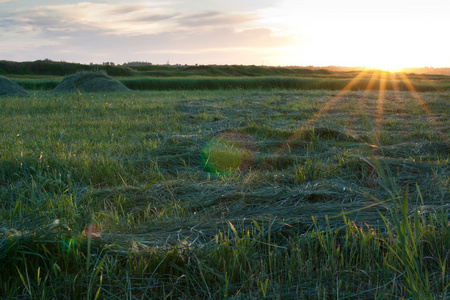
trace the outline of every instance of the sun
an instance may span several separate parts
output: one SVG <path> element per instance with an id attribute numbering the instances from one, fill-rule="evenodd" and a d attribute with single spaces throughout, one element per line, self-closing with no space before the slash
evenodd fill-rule
<path id="1" fill-rule="evenodd" d="M 371 70 L 377 70 L 389 72 L 393 73 L 402 72 L 402 71 L 406 66 L 400 63 L 396 62 L 382 61 L 384 62 L 380 62 L 376 63 L 372 62 L 365 64 L 364 65 L 365 68 Z"/>
<path id="2" fill-rule="evenodd" d="M 377 44 L 373 45 L 364 51 L 354 52 L 352 59 L 368 69 L 374 69 L 391 72 L 400 72 L 404 68 L 411 67 L 415 65 L 419 60 L 417 56 L 409 51 L 400 41 L 385 39 Z"/>
<path id="3" fill-rule="evenodd" d="M 338 4 L 320 7 L 307 6 L 291 1 L 288 1 L 277 10 L 264 11 L 262 17 L 265 21 L 265 25 L 283 29 L 292 38 L 279 52 L 278 64 L 285 65 L 302 65 L 363 67 L 392 72 L 398 72 L 405 68 L 432 66 L 438 66 L 448 61 L 448 42 L 443 40 L 440 31 L 433 28 L 426 30 L 416 18 L 406 19 L 402 13 L 386 12 L 379 6 L 374 6 L 375 11 L 371 12 L 363 5 L 356 1 L 346 9 Z M 403 8 L 408 9 L 409 4 Z"/>
<path id="4" fill-rule="evenodd" d="M 370 46 L 364 47 L 354 41 L 349 41 L 347 46 L 342 48 L 342 50 L 336 50 L 333 54 L 334 60 L 345 66 L 360 66 L 365 68 L 391 72 L 401 72 L 404 68 L 416 66 L 420 61 L 418 56 L 407 49 L 406 44 L 401 44 L 401 41 L 395 40 L 384 39 L 374 42 L 369 39 L 365 40 L 361 39 L 359 41 Z"/>

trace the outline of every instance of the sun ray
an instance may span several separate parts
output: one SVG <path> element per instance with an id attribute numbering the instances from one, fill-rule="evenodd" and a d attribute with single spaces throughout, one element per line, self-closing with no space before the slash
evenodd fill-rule
<path id="1" fill-rule="evenodd" d="M 329 101 L 314 115 L 308 120 L 289 137 L 272 155 L 278 155 L 283 151 L 288 148 L 291 143 L 298 138 L 304 129 L 309 127 L 316 122 L 322 116 L 328 112 L 330 108 L 334 105 L 350 90 L 366 75 L 368 70 L 362 71 L 355 77 L 341 90 Z M 374 83 L 374 74 L 368 84 L 365 90 L 365 94 L 373 87 Z"/>
<path id="2" fill-rule="evenodd" d="M 354 86 L 366 75 L 367 71 L 362 71 L 354 78 L 341 90 L 329 101 L 321 108 L 319 112 L 318 112 L 307 121 L 298 131 L 300 131 L 304 128 L 306 128 L 310 126 L 314 123 L 323 115 L 327 113 L 330 108 L 334 105 Z"/>
<path id="3" fill-rule="evenodd" d="M 389 80 L 397 97 L 400 98 L 400 89 L 399 85 L 397 81 L 397 73 L 389 73 Z"/>
<path id="4" fill-rule="evenodd" d="M 381 123 L 383 115 L 384 103 L 385 99 L 386 81 L 386 72 L 382 71 L 380 75 L 380 82 L 378 94 L 376 113 L 375 125 L 374 130 L 374 141 L 377 146 L 380 146 L 380 141 Z"/>
<path id="5" fill-rule="evenodd" d="M 391 83 L 395 96 L 396 101 L 400 102 L 402 100 L 402 96 L 400 92 L 400 87 L 398 83 L 398 80 L 397 73 L 390 73 L 389 76 L 389 82 Z M 402 126 L 403 130 L 406 130 L 406 126 L 405 122 L 402 122 Z M 404 110 L 402 109 L 398 109 L 396 110 L 401 112 Z"/>
<path id="6" fill-rule="evenodd" d="M 367 86 L 364 91 L 363 95 L 359 101 L 359 105 L 357 106 L 355 114 L 358 116 L 362 114 L 364 117 L 368 118 L 367 111 L 368 103 L 367 105 L 369 95 L 372 91 L 375 84 L 380 73 L 380 71 L 374 71 L 371 77 Z"/>
<path id="7" fill-rule="evenodd" d="M 450 140 L 449 136 L 445 133 L 444 129 L 436 122 L 432 112 L 429 109 L 427 105 L 423 100 L 412 84 L 410 80 L 407 76 L 407 75 L 403 73 L 399 73 L 400 76 L 402 81 L 411 93 L 418 103 L 422 110 L 429 120 L 432 125 L 434 129 L 443 140 L 445 142 L 450 145 Z"/>
<path id="8" fill-rule="evenodd" d="M 309 127 L 313 124 L 317 122 L 317 120 L 329 111 L 331 107 L 337 103 L 342 97 L 366 75 L 367 71 L 362 71 L 354 78 L 341 90 L 329 101 L 314 115 L 302 125 L 300 129 L 299 128 L 292 138 L 295 139 L 295 136 L 305 128 Z"/>
<path id="9" fill-rule="evenodd" d="M 369 81 L 368 85 L 365 90 L 364 92 L 364 96 L 367 96 L 369 92 L 373 89 L 374 85 L 375 85 L 376 79 L 380 72 L 379 71 L 375 71 L 377 72 L 374 72 L 370 80 Z"/>

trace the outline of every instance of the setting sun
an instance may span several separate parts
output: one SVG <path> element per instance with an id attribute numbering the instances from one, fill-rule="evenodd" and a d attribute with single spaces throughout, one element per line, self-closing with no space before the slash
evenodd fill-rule
<path id="1" fill-rule="evenodd" d="M 442 38 L 442 32 L 436 28 L 444 28 L 450 25 L 448 20 L 439 9 L 433 10 L 433 3 L 427 5 L 402 1 L 394 1 L 392 5 L 384 1 L 373 4 L 368 4 L 357 1 L 326 1 L 322 0 L 320 5 L 307 5 L 290 1 L 284 2 L 282 6 L 261 11 L 265 25 L 283 29 L 280 33 L 290 33 L 298 38 L 297 44 L 283 48 L 284 52 L 290 54 L 281 58 L 284 64 L 290 63 L 304 65 L 309 61 L 311 65 L 332 65 L 361 66 L 392 71 L 397 71 L 404 67 L 441 65 L 450 62 L 448 56 L 449 41 Z"/>

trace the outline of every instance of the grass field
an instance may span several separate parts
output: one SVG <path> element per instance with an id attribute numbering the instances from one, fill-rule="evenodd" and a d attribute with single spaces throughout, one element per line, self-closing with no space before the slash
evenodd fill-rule
<path id="1" fill-rule="evenodd" d="M 374 71 L 360 72 L 340 72 L 328 74 L 295 74 L 291 75 L 275 73 L 271 74 L 253 75 L 225 76 L 220 74 L 212 76 L 207 73 L 194 73 L 177 71 L 173 73 L 166 72 L 161 75 L 154 75 L 149 76 L 144 72 L 138 73 L 134 76 L 117 76 L 113 77 L 131 89 L 144 91 L 151 90 L 158 91 L 181 90 L 219 90 L 242 89 L 261 89 L 265 90 L 282 89 L 307 90 L 342 90 L 358 76 L 358 81 L 351 85 L 351 89 L 355 91 L 366 90 L 369 85 L 371 90 L 379 90 L 382 83 L 385 90 L 409 91 L 408 84 L 399 75 L 387 73 L 381 76 L 379 72 Z M 418 92 L 437 91 L 450 91 L 450 77 L 437 75 L 413 75 L 409 74 L 408 80 Z M 62 80 L 63 76 L 19 75 L 12 75 L 11 78 L 24 88 L 28 90 L 51 90 L 58 86 Z M 167 74 L 172 74 L 168 77 L 163 77 Z"/>
<path id="2" fill-rule="evenodd" d="M 0 98 L 0 265 L 0 297 L 16 299 L 197 299 L 214 298 L 259 299 L 337 298 L 346 299 L 445 298 L 449 296 L 450 268 L 447 261 L 450 251 L 450 232 L 448 216 L 450 189 L 449 151 L 450 113 L 449 91 L 416 92 L 420 85 L 403 77 L 402 88 L 385 89 L 386 81 L 381 78 L 365 81 L 370 89 L 353 91 L 357 79 L 339 90 L 251 89 L 149 91 L 105 94 L 52 94 L 47 91 L 34 91 L 30 98 Z"/>

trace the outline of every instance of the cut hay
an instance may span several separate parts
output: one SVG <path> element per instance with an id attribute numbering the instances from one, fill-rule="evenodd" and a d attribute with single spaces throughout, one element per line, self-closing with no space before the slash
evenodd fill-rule
<path id="1" fill-rule="evenodd" d="M 352 136 L 348 134 L 335 129 L 319 127 L 317 128 L 312 128 L 306 128 L 301 130 L 299 134 L 299 139 L 306 141 L 311 141 L 318 138 L 325 140 L 330 140 L 344 142 L 356 142 L 357 140 Z"/>
<path id="2" fill-rule="evenodd" d="M 19 96 L 27 96 L 30 94 L 26 91 L 16 83 L 7 78 L 0 76 L 0 97 Z"/>
<path id="3" fill-rule="evenodd" d="M 131 90 L 118 81 L 113 79 L 106 74 L 106 72 L 101 71 L 99 72 L 81 72 L 71 75 L 66 76 L 62 81 L 53 91 L 55 93 L 64 93 L 76 91 L 89 92 L 126 92 Z"/>

